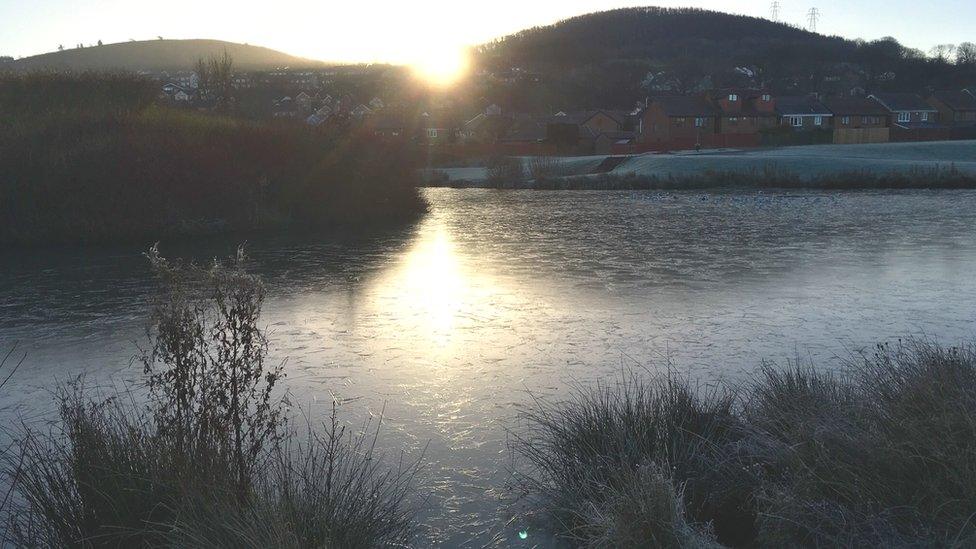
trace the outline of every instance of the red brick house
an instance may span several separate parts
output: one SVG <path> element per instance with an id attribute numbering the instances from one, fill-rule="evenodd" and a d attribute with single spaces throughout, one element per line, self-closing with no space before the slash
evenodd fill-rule
<path id="1" fill-rule="evenodd" d="M 710 135 L 715 135 L 719 111 L 703 97 L 691 96 L 667 96 L 650 99 L 640 118 L 639 143 L 644 144 L 691 143 L 692 146 L 704 144 Z"/>
<path id="2" fill-rule="evenodd" d="M 833 131 L 833 142 L 839 144 L 874 143 L 888 142 L 890 138 L 889 124 L 889 113 L 882 105 L 871 99 L 859 97 L 842 96 L 822 99 L 822 103 L 834 114 L 831 120 Z"/>
<path id="3" fill-rule="evenodd" d="M 939 121 L 946 125 L 967 127 L 976 125 L 976 97 L 966 91 L 936 91 L 929 97 L 928 103 L 939 112 Z"/>
<path id="4" fill-rule="evenodd" d="M 764 129 L 776 126 L 777 116 L 775 109 L 775 101 L 770 92 L 756 89 L 727 89 L 713 91 L 708 96 L 710 102 L 716 107 L 719 112 L 717 119 L 716 132 L 720 134 L 754 134 Z"/>
<path id="5" fill-rule="evenodd" d="M 868 96 L 882 105 L 888 112 L 891 117 L 891 123 L 893 127 L 901 127 L 905 129 L 910 129 L 914 127 L 923 127 L 937 125 L 939 111 L 917 94 L 909 93 L 879 93 Z"/>
<path id="6" fill-rule="evenodd" d="M 779 120 L 779 126 L 791 128 L 795 131 L 824 130 L 830 129 L 833 114 L 814 94 L 804 96 L 781 96 L 776 98 L 774 107 Z"/>

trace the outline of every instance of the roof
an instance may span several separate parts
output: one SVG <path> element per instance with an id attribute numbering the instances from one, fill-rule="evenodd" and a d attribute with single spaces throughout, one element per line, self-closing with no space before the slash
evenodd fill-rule
<path id="1" fill-rule="evenodd" d="M 543 120 L 531 115 L 524 115 L 520 114 L 515 116 L 512 126 L 506 133 L 501 140 L 504 141 L 532 141 L 530 142 L 541 141 L 547 137 L 547 128 Z"/>
<path id="2" fill-rule="evenodd" d="M 834 114 L 819 99 L 811 95 L 804 96 L 780 96 L 776 98 L 775 111 L 782 116 L 831 116 Z"/>
<path id="3" fill-rule="evenodd" d="M 317 127 L 324 123 L 328 119 L 325 117 L 317 114 L 313 114 L 306 118 L 306 124 Z"/>
<path id="4" fill-rule="evenodd" d="M 869 96 L 881 102 L 890 112 L 912 111 L 915 112 L 938 112 L 919 95 L 912 93 L 879 93 Z"/>
<path id="5" fill-rule="evenodd" d="M 932 94 L 933 97 L 943 103 L 953 111 L 976 111 L 976 97 L 965 91 L 937 91 Z"/>
<path id="6" fill-rule="evenodd" d="M 701 116 L 715 116 L 719 112 L 703 98 L 696 96 L 664 96 L 651 99 L 651 105 L 657 105 L 668 117 Z"/>
<path id="7" fill-rule="evenodd" d="M 889 114 L 887 109 L 883 105 L 872 99 L 861 97 L 831 97 L 823 100 L 822 102 L 835 116 L 885 116 Z"/>
<path id="8" fill-rule="evenodd" d="M 577 124 L 584 124 L 597 115 L 602 114 L 612 119 L 619 125 L 623 125 L 627 122 L 628 113 L 622 111 L 604 110 L 594 110 L 565 113 L 561 113 L 554 116 L 550 122 L 554 123 Z"/>

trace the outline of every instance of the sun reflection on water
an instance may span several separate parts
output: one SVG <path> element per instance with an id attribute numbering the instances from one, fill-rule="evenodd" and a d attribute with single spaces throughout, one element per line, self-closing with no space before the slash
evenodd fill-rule
<path id="1" fill-rule="evenodd" d="M 456 349 L 461 339 L 461 332 L 486 322 L 498 319 L 505 314 L 497 305 L 497 298 L 504 291 L 490 273 L 473 269 L 459 249 L 447 228 L 440 224 L 424 228 L 398 266 L 378 281 L 374 289 L 377 303 L 398 327 L 401 334 L 417 345 L 426 344 L 431 346 L 440 354 L 449 354 Z"/>

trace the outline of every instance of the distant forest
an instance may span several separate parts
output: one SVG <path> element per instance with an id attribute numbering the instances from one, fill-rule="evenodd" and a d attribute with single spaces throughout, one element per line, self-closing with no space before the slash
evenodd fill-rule
<path id="1" fill-rule="evenodd" d="M 931 55 L 903 46 L 894 38 L 865 41 L 826 36 L 764 19 L 696 9 L 635 8 L 614 10 L 571 18 L 550 26 L 525 30 L 482 46 L 476 52 L 479 65 L 486 70 L 497 73 L 517 68 L 537 75 L 510 92 L 512 101 L 526 108 L 539 103 L 563 103 L 579 107 L 615 106 L 629 107 L 653 90 L 663 88 L 687 93 L 703 86 L 765 85 L 777 93 L 809 92 L 840 93 L 845 85 L 861 87 L 871 91 L 920 91 L 926 88 L 956 88 L 976 84 L 976 48 L 971 44 L 958 45 L 958 49 L 943 47 Z"/>

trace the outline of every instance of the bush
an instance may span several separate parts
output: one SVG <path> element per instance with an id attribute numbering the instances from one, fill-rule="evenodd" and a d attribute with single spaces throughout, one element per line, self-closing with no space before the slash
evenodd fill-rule
<path id="1" fill-rule="evenodd" d="M 409 501 L 411 485 L 419 462 L 386 469 L 382 457 L 373 452 L 379 425 L 371 438 L 367 424 L 360 435 L 346 434 L 335 414 L 320 434 L 310 433 L 304 443 L 296 442 L 297 432 L 286 425 L 281 401 L 274 396 L 282 365 L 265 367 L 266 341 L 258 326 L 263 294 L 261 283 L 243 270 L 241 256 L 205 269 L 166 261 L 153 249 L 148 255 L 162 282 L 162 291 L 153 308 L 150 345 L 143 359 L 148 380 L 148 401 L 143 407 L 134 403 L 140 398 L 128 392 L 99 400 L 78 383 L 60 389 L 60 428 L 47 432 L 27 427 L 20 436 L 18 452 L 6 460 L 9 477 L 15 479 L 9 542 L 17 546 L 72 547 L 108 546 L 305 547 L 366 547 L 407 544 L 413 533 L 413 509 Z"/>
<path id="2" fill-rule="evenodd" d="M 65 107 L 59 99 L 39 100 L 24 113 L 0 102 L 0 245 L 135 240 L 152 242 L 164 237 L 228 231 L 247 231 L 289 226 L 312 227 L 392 225 L 413 219 L 427 207 L 417 191 L 417 156 L 409 144 L 383 142 L 367 134 L 339 131 L 324 134 L 299 126 L 254 123 L 228 117 L 145 104 L 121 92 L 85 103 L 91 92 Z M 23 95 L 62 96 L 59 90 L 112 88 L 117 82 L 106 76 L 51 75 L 0 79 L 16 99 Z"/>
<path id="3" fill-rule="evenodd" d="M 528 170 L 531 178 L 537 181 L 561 175 L 560 165 L 556 158 L 549 156 L 536 156 L 530 158 Z"/>
<path id="4" fill-rule="evenodd" d="M 496 156 L 488 159 L 486 166 L 487 181 L 493 185 L 498 186 L 510 186 L 524 181 L 525 177 L 525 168 L 521 159 L 513 157 L 506 157 Z"/>
<path id="5" fill-rule="evenodd" d="M 580 390 L 565 404 L 540 403 L 526 414 L 527 429 L 515 438 L 517 478 L 534 508 L 541 510 L 557 534 L 578 546 L 637 546 L 628 540 L 656 540 L 652 545 L 695 546 L 709 542 L 709 530 L 720 543 L 733 546 L 898 546 L 972 546 L 976 537 L 976 347 L 946 348 L 914 340 L 855 356 L 840 373 L 830 373 L 794 364 L 783 370 L 768 366 L 735 398 L 722 391 L 701 392 L 670 380 L 626 381 L 610 388 Z"/>

